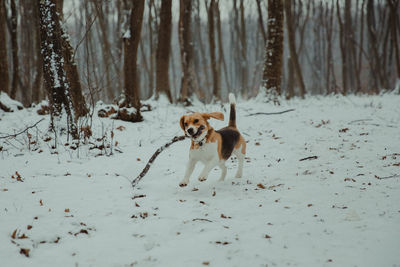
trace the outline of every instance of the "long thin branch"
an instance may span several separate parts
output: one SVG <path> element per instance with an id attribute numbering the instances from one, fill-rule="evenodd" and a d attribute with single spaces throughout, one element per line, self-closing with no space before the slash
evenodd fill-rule
<path id="1" fill-rule="evenodd" d="M 142 171 L 131 183 L 132 187 L 134 188 L 138 183 L 147 173 L 152 164 L 159 154 L 167 148 L 172 144 L 178 141 L 181 141 L 185 139 L 187 137 L 185 136 L 175 136 L 172 140 L 158 149 L 156 151 L 152 156 L 147 163 L 145 167 Z"/>
<path id="2" fill-rule="evenodd" d="M 38 124 L 45 119 L 43 118 L 37 122 L 33 125 L 26 128 L 18 133 L 14 134 L 7 135 L 5 136 L 1 136 L 0 139 L 8 138 L 11 137 L 15 137 L 25 132 L 31 128 L 35 127 Z"/>
<path id="3" fill-rule="evenodd" d="M 264 112 L 251 113 L 246 115 L 247 116 L 262 115 L 276 115 L 285 113 L 296 110 L 294 109 L 289 109 L 284 111 L 278 112 L 272 112 L 268 113 Z"/>

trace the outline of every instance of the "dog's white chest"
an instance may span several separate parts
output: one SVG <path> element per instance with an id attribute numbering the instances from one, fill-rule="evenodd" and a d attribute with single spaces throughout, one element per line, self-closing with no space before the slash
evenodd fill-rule
<path id="1" fill-rule="evenodd" d="M 204 162 L 208 161 L 216 157 L 218 157 L 217 147 L 217 143 L 215 142 L 213 143 L 209 142 L 211 143 L 207 143 L 201 146 L 197 149 L 191 149 L 189 153 L 189 157 L 194 160 L 196 160 Z"/>

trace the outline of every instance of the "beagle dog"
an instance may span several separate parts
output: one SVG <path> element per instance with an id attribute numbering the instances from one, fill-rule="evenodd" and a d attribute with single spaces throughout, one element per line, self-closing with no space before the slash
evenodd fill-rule
<path id="1" fill-rule="evenodd" d="M 227 171 L 225 163 L 233 153 L 238 159 L 238 169 L 236 174 L 236 178 L 242 177 L 244 160 L 246 151 L 246 142 L 236 127 L 236 101 L 233 94 L 229 94 L 230 108 L 230 117 L 228 126 L 216 131 L 209 125 L 208 119 L 212 118 L 224 121 L 224 116 L 222 112 L 200 113 L 194 113 L 190 115 L 185 115 L 180 118 L 180 127 L 184 130 L 185 134 L 191 138 L 191 145 L 189 155 L 189 159 L 184 178 L 178 185 L 182 187 L 187 186 L 190 177 L 195 167 L 196 163 L 200 161 L 204 164 L 204 168 L 198 178 L 199 181 L 205 181 L 210 171 L 217 165 L 221 168 L 222 172 L 219 180 L 224 181 Z"/>

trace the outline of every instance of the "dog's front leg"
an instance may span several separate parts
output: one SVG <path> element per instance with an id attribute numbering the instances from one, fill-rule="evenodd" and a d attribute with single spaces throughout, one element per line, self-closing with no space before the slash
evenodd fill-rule
<path id="1" fill-rule="evenodd" d="M 184 178 L 179 184 L 180 187 L 186 187 L 189 182 L 190 177 L 193 172 L 195 166 L 197 162 L 198 161 L 192 160 L 194 159 L 189 159 L 189 161 L 186 169 Z"/>
<path id="2" fill-rule="evenodd" d="M 216 159 L 212 159 L 206 162 L 203 170 L 198 178 L 198 180 L 202 182 L 206 180 L 210 171 L 212 170 L 212 168 L 216 166 L 218 162 L 218 160 Z"/>

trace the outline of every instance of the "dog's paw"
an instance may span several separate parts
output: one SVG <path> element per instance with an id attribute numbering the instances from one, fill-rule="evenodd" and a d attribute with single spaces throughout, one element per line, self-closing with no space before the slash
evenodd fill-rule
<path id="1" fill-rule="evenodd" d="M 202 182 L 206 180 L 208 178 L 204 177 L 202 177 L 202 176 L 197 179 L 201 182 Z"/>
<path id="2" fill-rule="evenodd" d="M 186 187 L 188 183 L 187 181 L 181 181 L 179 184 L 180 187 Z"/>

